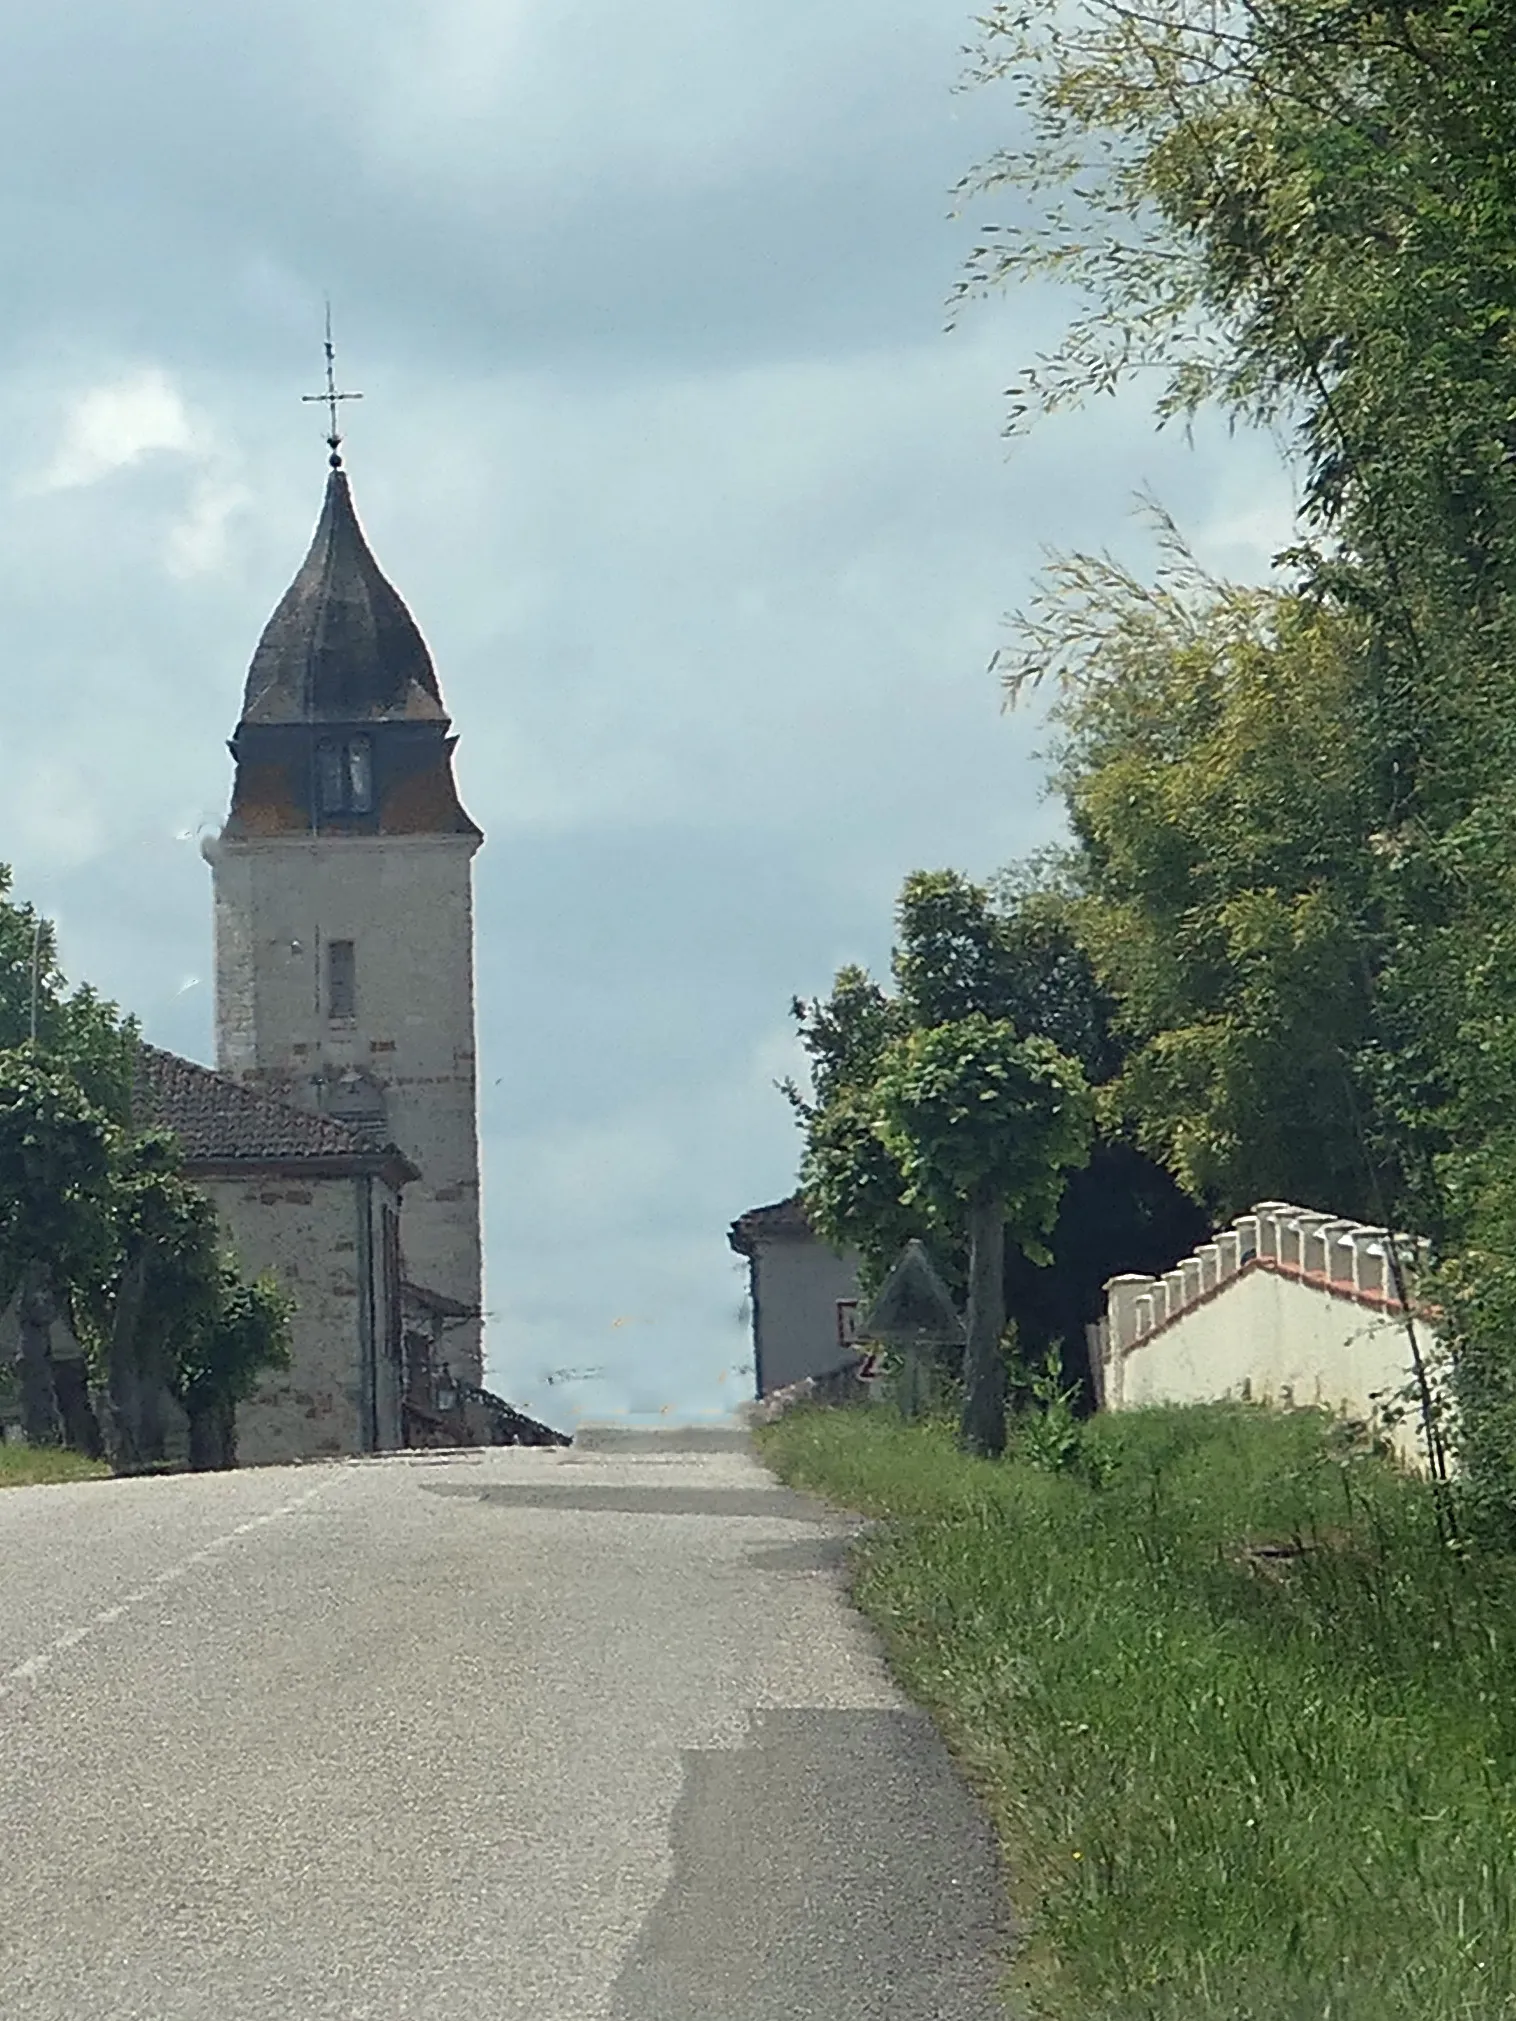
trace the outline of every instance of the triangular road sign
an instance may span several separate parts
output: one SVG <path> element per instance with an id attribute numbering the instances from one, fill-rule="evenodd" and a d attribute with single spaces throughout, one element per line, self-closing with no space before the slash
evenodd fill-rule
<path id="1" fill-rule="evenodd" d="M 857 1332 L 859 1341 L 879 1341 L 898 1346 L 964 1345 L 967 1334 L 946 1287 L 931 1264 L 920 1241 L 912 1240 L 894 1265 L 867 1313 L 860 1316 Z"/>

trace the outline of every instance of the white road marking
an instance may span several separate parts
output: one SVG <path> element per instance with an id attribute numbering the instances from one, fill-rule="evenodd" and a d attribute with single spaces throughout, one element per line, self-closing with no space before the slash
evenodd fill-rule
<path id="1" fill-rule="evenodd" d="M 47 1647 L 0 1676 L 0 1702 L 25 1685 L 35 1685 L 54 1659 L 81 1643 L 98 1629 L 112 1624 L 155 1592 L 183 1578 L 191 1569 L 210 1560 L 238 1538 L 295 1512 L 322 1492 L 329 1483 L 324 1481 L 278 1508 L 245 1521 L 184 1559 L 181 1563 L 164 1570 L 118 1602 L 96 1613 L 88 1623 L 70 1630 Z"/>

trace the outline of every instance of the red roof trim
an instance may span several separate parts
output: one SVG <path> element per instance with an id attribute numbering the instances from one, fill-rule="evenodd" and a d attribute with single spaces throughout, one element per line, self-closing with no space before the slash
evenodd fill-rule
<path id="1" fill-rule="evenodd" d="M 1199 1307 L 1209 1303 L 1244 1276 L 1260 1270 L 1300 1282 L 1330 1295 L 1378 1312 L 1387 1317 L 1404 1315 L 1405 1308 L 1394 1294 L 1355 1289 L 1351 1284 L 1330 1280 L 1324 1272 L 1254 1254 L 1244 1259 L 1239 1269 L 1202 1291 L 1177 1311 L 1121 1349 L 1123 1357 L 1148 1344 Z M 1425 1319 L 1435 1318 L 1438 1308 L 1420 1303 L 1412 1308 L 1414 1317 Z"/>

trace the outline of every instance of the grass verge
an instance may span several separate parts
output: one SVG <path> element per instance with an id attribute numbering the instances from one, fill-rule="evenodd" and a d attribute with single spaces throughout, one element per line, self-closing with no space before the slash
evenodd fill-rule
<path id="1" fill-rule="evenodd" d="M 110 1477 L 112 1471 L 108 1463 L 69 1449 L 0 1443 L 0 1489 Z"/>
<path id="2" fill-rule="evenodd" d="M 802 1406 L 754 1435 L 763 1458 L 785 1481 L 885 1521 L 855 1546 L 853 1598 L 879 1630 L 900 1684 L 930 1711 L 997 1825 L 1024 1941 L 1007 2006 L 1062 2021 L 1512 2021 L 1516 2014 L 1516 1588 L 1509 1563 L 1458 1559 L 1439 1546 L 1427 1489 L 1343 1438 L 1323 1415 L 1217 1405 L 1122 1413 L 1084 1426 L 1068 1471 L 1033 1466 L 1016 1440 L 999 1463 L 961 1456 L 945 1419 L 908 1427 L 890 1412 Z"/>

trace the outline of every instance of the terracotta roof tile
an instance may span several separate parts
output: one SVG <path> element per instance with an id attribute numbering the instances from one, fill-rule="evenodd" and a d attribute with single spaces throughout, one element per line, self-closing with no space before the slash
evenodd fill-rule
<path id="1" fill-rule="evenodd" d="M 375 1146 L 354 1129 L 336 1119 L 304 1110 L 177 1055 L 145 1043 L 140 1046 L 134 1089 L 134 1114 L 139 1124 L 158 1123 L 174 1130 L 189 1161 L 220 1162 L 375 1156 Z"/>

